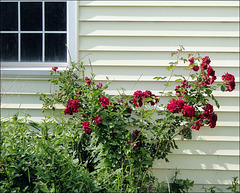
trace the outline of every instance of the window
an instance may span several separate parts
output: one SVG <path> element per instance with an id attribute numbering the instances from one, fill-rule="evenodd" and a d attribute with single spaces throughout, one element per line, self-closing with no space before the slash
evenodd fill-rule
<path id="1" fill-rule="evenodd" d="M 73 35 L 76 29 L 71 29 L 71 40 L 69 33 L 70 27 L 75 28 L 76 19 L 74 2 L 61 1 L 52 1 L 42 0 L 36 1 L 12 0 L 10 1 L 2 1 L 0 4 L 0 28 L 1 32 L 0 37 L 0 58 L 1 62 L 5 68 L 13 67 L 24 68 L 24 66 L 31 66 L 38 65 L 38 67 L 52 67 L 52 63 L 56 64 L 57 63 L 61 66 L 65 65 L 69 62 L 68 49 L 72 56 L 75 54 L 74 45 L 69 44 L 75 44 L 75 34 Z M 68 22 L 71 17 L 72 23 Z"/>

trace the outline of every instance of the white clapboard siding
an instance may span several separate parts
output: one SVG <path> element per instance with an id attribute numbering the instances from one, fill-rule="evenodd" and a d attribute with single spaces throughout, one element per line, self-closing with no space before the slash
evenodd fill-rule
<path id="1" fill-rule="evenodd" d="M 216 186 L 224 190 L 231 183 L 232 177 L 238 175 L 239 167 L 239 71 L 239 4 L 235 1 L 110 1 L 79 1 L 79 36 L 78 41 L 79 57 L 85 62 L 87 72 L 96 74 L 96 82 L 106 83 L 106 77 L 113 81 L 109 86 L 108 93 L 114 95 L 122 92 L 120 87 L 126 88 L 125 94 L 130 95 L 137 90 L 150 90 L 157 95 L 162 90 L 167 80 L 156 81 L 152 79 L 156 76 L 165 76 L 169 78 L 170 72 L 166 71 L 169 62 L 173 62 L 177 59 L 170 56 L 171 52 L 176 51 L 182 44 L 186 50 L 182 57 L 187 57 L 187 52 L 198 52 L 203 56 L 209 56 L 212 60 L 211 65 L 216 71 L 217 83 L 222 82 L 221 77 L 226 71 L 236 76 L 236 90 L 230 93 L 215 91 L 215 95 L 221 105 L 220 109 L 214 108 L 218 116 L 218 122 L 216 128 L 203 127 L 200 131 L 193 131 L 193 139 L 181 141 L 180 137 L 175 138 L 180 147 L 169 156 L 170 163 L 166 163 L 162 160 L 156 162 L 152 171 L 161 180 L 170 180 L 176 168 L 180 169 L 182 178 L 188 178 L 196 182 L 192 192 L 204 192 L 203 187 Z M 188 77 L 188 72 L 181 69 L 188 64 L 179 63 L 174 72 Z M 166 104 L 170 97 L 162 97 L 161 102 Z M 170 91 L 174 86 L 165 90 Z"/>

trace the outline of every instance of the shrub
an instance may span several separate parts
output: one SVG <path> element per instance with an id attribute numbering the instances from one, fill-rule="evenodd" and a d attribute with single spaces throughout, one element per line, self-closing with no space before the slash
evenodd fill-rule
<path id="1" fill-rule="evenodd" d="M 174 139 L 178 134 L 184 139 L 191 139 L 192 129 L 198 130 L 206 124 L 212 128 L 216 127 L 217 116 L 210 102 L 211 98 L 219 108 L 219 105 L 213 94 L 213 90 L 220 86 L 222 91 L 232 91 L 235 87 L 234 76 L 229 74 L 222 75 L 223 84 L 213 85 L 216 79 L 215 72 L 210 64 L 210 58 L 207 56 L 203 58 L 197 55 L 190 54 L 188 60 L 180 57 L 183 48 L 179 48 L 178 52 L 172 54 L 177 56 L 177 61 L 173 63 L 167 68 L 171 73 L 164 90 L 159 96 L 148 90 L 144 91 L 139 90 L 134 92 L 132 97 L 122 93 L 117 96 L 109 96 L 105 91 L 109 84 L 96 83 L 94 73 L 89 77 L 85 76 L 85 68 L 82 62 L 73 64 L 64 71 L 58 71 L 58 67 L 53 67 L 51 73 L 54 77 L 49 81 L 58 88 L 50 97 L 42 93 L 40 98 L 43 102 L 43 110 L 50 109 L 55 110 L 58 103 L 64 106 L 63 116 L 46 119 L 42 124 L 17 122 L 14 117 L 13 123 L 12 132 L 8 128 L 3 135 L 2 168 L 3 178 L 1 188 L 15 188 L 26 191 L 33 190 L 39 190 L 47 192 L 62 191 L 82 192 L 86 191 L 113 192 L 146 192 L 151 190 L 156 180 L 149 172 L 155 159 L 164 159 L 168 162 L 167 155 L 177 146 Z M 170 188 L 176 190 L 187 191 L 194 183 L 189 180 L 177 180 L 176 173 Z M 174 69 L 180 60 L 191 63 L 185 68 L 190 71 L 187 80 L 183 75 L 174 75 Z M 171 80 L 172 76 L 179 77 L 175 82 L 180 83 L 173 92 L 166 93 L 165 89 L 173 84 Z M 168 104 L 160 104 L 162 96 L 171 96 Z M 24 185 L 18 185 L 16 178 L 24 178 Z M 34 133 L 26 126 L 30 125 L 41 132 Z M 167 77 L 155 77 L 156 81 Z M 11 143 L 20 144 L 12 147 Z M 10 135 L 14 131 L 17 135 Z"/>
<path id="2" fill-rule="evenodd" d="M 2 140 L 0 162 L 0 192 L 89 192 L 97 190 L 94 184 L 94 180 L 90 176 L 89 172 L 82 166 L 78 164 L 78 160 L 74 159 L 71 153 L 69 153 L 71 142 L 68 137 L 69 133 L 68 131 L 64 130 L 56 135 L 49 136 L 47 137 L 42 135 L 42 130 L 40 133 L 29 128 L 29 124 L 24 120 L 19 120 L 17 114 L 16 114 L 11 121 L 9 120 L 2 121 L 2 125 L 1 129 L 2 135 Z M 42 127 L 47 126 L 51 126 L 51 122 L 46 122 L 40 126 Z M 60 125 L 58 125 L 58 129 L 60 129 Z"/>

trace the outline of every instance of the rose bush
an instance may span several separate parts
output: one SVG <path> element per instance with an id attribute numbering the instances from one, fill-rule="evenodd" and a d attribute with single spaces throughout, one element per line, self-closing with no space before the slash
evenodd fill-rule
<path id="1" fill-rule="evenodd" d="M 49 97 L 44 94 L 40 97 L 44 102 L 43 106 L 45 110 L 50 108 L 55 110 L 55 104 L 59 103 L 65 106 L 64 113 L 70 127 L 72 127 L 73 133 L 70 137 L 73 143 L 72 148 L 74 158 L 78 160 L 80 164 L 85 166 L 88 170 L 97 180 L 98 187 L 103 191 L 109 190 L 118 192 L 123 190 L 131 192 L 145 192 L 146 190 L 154 180 L 149 171 L 156 159 L 164 159 L 168 161 L 167 156 L 173 148 L 177 148 L 174 138 L 179 135 L 184 139 L 191 139 L 191 134 L 192 130 L 199 130 L 202 126 L 207 125 L 211 128 L 216 127 L 217 116 L 210 102 L 211 98 L 219 108 L 219 105 L 212 92 L 220 86 L 222 91 L 227 91 L 231 92 L 235 87 L 234 76 L 227 73 L 222 76 L 223 82 L 222 84 L 213 85 L 216 79 L 215 71 L 210 64 L 211 60 L 208 56 L 202 57 L 198 55 L 189 54 L 189 59 L 180 58 L 181 49 L 175 53 L 178 60 L 167 68 L 172 72 L 170 78 L 167 82 L 166 87 L 172 86 L 171 79 L 174 69 L 181 59 L 187 65 L 186 69 L 190 71 L 190 76 L 174 75 L 181 78 L 176 81 L 182 83 L 176 87 L 172 93 L 161 92 L 159 96 L 154 94 L 150 90 L 143 91 L 139 90 L 134 92 L 132 96 L 128 96 L 123 93 L 118 96 L 110 96 L 104 91 L 108 88 L 108 84 L 104 85 L 101 83 L 95 84 L 94 73 L 89 77 L 85 76 L 85 69 L 82 62 L 78 64 L 72 63 L 71 67 L 64 71 L 59 71 L 54 66 L 50 74 L 55 76 L 50 80 L 53 84 L 58 86 L 58 90 Z M 162 96 L 170 96 L 169 104 L 160 104 Z M 110 176 L 108 181 L 104 180 L 103 176 Z M 165 77 L 155 77 L 156 81 Z M 114 187 L 113 184 L 119 184 Z"/>

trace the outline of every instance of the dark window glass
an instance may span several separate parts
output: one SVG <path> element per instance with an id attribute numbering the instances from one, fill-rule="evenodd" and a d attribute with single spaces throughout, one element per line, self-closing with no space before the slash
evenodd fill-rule
<path id="1" fill-rule="evenodd" d="M 21 31 L 42 31 L 42 3 L 38 2 L 32 3 L 27 3 L 25 2 L 20 4 L 22 5 L 20 6 L 21 10 Z"/>
<path id="2" fill-rule="evenodd" d="M 0 37 L 0 61 L 18 61 L 18 34 L 2 34 L 1 32 Z"/>
<path id="3" fill-rule="evenodd" d="M 18 29 L 18 5 L 19 4 L 11 2 L 13 3 L 0 3 L 0 30 L 3 31 L 17 31 Z"/>
<path id="4" fill-rule="evenodd" d="M 60 3 L 46 2 L 45 5 L 45 30 L 48 31 L 65 31 L 66 29 L 66 3 Z"/>
<path id="5" fill-rule="evenodd" d="M 21 34 L 21 61 L 42 61 L 42 34 L 31 34 L 25 33 L 27 34 Z"/>
<path id="6" fill-rule="evenodd" d="M 67 56 L 66 41 L 66 34 L 45 34 L 45 59 L 46 63 L 48 61 L 65 62 L 67 59 L 66 55 Z"/>

